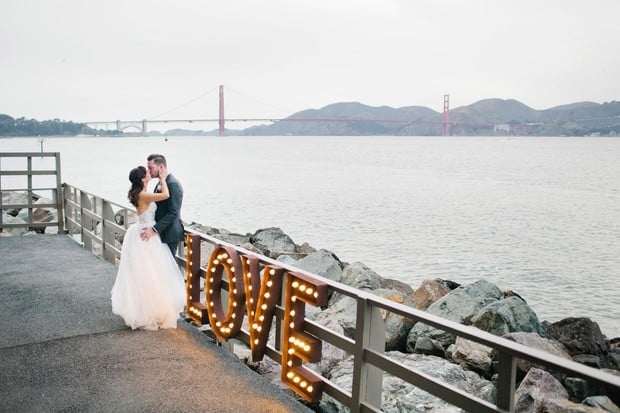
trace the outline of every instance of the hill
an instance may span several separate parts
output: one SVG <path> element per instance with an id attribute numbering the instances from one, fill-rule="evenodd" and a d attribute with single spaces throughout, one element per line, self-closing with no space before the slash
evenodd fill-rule
<path id="1" fill-rule="evenodd" d="M 559 106 L 544 110 L 536 110 L 514 99 L 506 100 L 494 98 L 479 101 L 467 106 L 459 107 L 449 110 L 450 135 L 518 135 L 551 136 L 620 135 L 620 102 L 614 101 L 601 104 L 590 102 L 581 102 Z M 299 112 L 271 125 L 256 126 L 245 129 L 242 133 L 246 135 L 406 135 L 428 136 L 441 135 L 443 114 L 426 107 L 412 106 L 397 108 L 386 106 L 374 107 L 355 102 L 343 102 L 328 105 L 320 109 L 310 109 Z"/>

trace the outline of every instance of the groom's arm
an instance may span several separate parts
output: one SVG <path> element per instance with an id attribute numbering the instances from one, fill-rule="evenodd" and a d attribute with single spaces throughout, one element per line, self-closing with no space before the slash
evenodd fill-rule
<path id="1" fill-rule="evenodd" d="M 159 233 L 165 232 L 168 227 L 179 217 L 182 203 L 183 192 L 181 186 L 178 181 L 175 180 L 170 182 L 167 182 L 170 195 L 168 202 L 168 212 L 155 224 L 153 228 Z"/>

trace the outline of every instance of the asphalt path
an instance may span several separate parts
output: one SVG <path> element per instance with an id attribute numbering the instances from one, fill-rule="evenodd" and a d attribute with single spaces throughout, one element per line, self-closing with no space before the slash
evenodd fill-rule
<path id="1" fill-rule="evenodd" d="M 0 238 L 0 412 L 178 412 L 312 412 L 288 391 L 269 382 L 184 320 L 179 320 L 177 329 L 153 331 L 131 330 L 111 312 L 110 291 L 116 275 L 115 265 L 94 256 L 65 235 L 26 235 Z"/>

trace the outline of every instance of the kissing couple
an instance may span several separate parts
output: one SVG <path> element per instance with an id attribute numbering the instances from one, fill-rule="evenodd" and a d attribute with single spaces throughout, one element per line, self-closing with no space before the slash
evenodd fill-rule
<path id="1" fill-rule="evenodd" d="M 176 328 L 178 318 L 184 307 L 186 297 L 184 280 L 175 258 L 179 242 L 184 239 L 184 229 L 180 216 L 183 194 L 181 183 L 168 171 L 166 158 L 160 154 L 150 154 L 147 159 L 147 166 L 138 166 L 129 172 L 129 179 L 131 186 L 128 192 L 128 199 L 136 208 L 139 220 L 128 228 L 122 243 L 120 262 L 115 282 L 111 292 L 112 312 L 122 317 L 126 325 L 134 329 L 156 330 L 160 328 Z M 149 192 L 149 182 L 154 178 L 159 178 L 153 192 Z"/>

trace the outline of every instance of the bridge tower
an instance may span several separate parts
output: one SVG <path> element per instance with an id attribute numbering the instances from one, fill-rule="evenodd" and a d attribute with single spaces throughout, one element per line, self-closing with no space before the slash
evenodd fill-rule
<path id="1" fill-rule="evenodd" d="M 142 136 L 147 136 L 147 121 L 148 120 L 144 119 L 142 121 Z"/>
<path id="2" fill-rule="evenodd" d="M 219 85 L 219 129 L 218 136 L 224 136 L 225 134 L 225 128 L 224 107 L 224 92 L 223 85 Z"/>
<path id="3" fill-rule="evenodd" d="M 442 136 L 450 136 L 450 129 L 449 108 L 449 95 L 445 93 L 444 98 L 443 110 L 442 127 Z"/>

